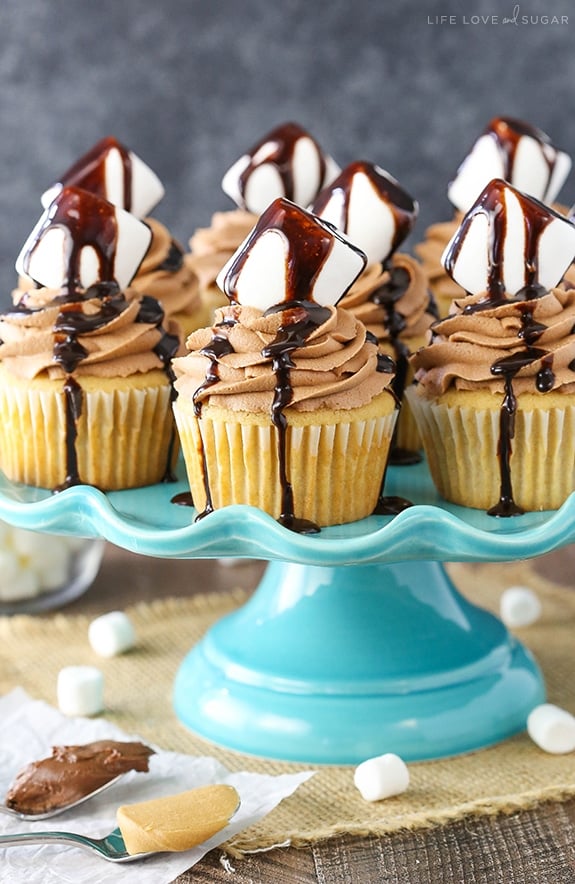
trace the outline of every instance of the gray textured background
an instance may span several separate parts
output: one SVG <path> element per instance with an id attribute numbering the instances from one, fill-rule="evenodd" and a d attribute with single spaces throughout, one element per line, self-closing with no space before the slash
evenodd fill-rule
<path id="1" fill-rule="evenodd" d="M 208 224 L 212 210 L 233 207 L 220 188 L 220 178 L 229 165 L 271 127 L 290 119 L 306 126 L 341 165 L 366 158 L 387 168 L 421 204 L 416 235 L 421 235 L 427 222 L 450 215 L 445 186 L 472 142 L 492 115 L 515 115 L 545 129 L 556 144 L 575 155 L 575 6 L 571 0 L 530 0 L 519 5 L 519 16 L 568 15 L 568 24 L 502 24 L 518 10 L 512 0 L 477 0 L 434 2 L 403 0 L 155 0 L 0 0 L 0 304 L 4 305 L 14 280 L 13 260 L 40 213 L 40 192 L 98 139 L 112 133 L 139 154 L 161 177 L 168 193 L 155 212 L 185 244 L 195 226 Z M 499 24 L 463 24 L 463 16 L 499 15 Z M 564 203 L 575 203 L 575 176 L 573 172 L 562 193 Z M 456 15 L 457 24 L 428 24 L 428 16 Z"/>

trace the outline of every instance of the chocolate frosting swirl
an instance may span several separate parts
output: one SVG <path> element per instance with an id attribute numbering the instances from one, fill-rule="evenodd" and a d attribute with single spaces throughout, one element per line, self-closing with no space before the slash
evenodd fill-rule
<path id="1" fill-rule="evenodd" d="M 394 311 L 401 315 L 402 327 L 397 336 L 408 344 L 423 337 L 436 317 L 428 289 L 426 275 L 421 265 L 409 255 L 396 252 L 385 267 L 378 263 L 369 264 L 337 306 L 351 311 L 368 329 L 381 342 L 393 341 L 394 334 L 390 327 L 390 311 L 378 298 L 378 292 L 399 276 L 398 271 L 404 271 L 401 290 L 394 302 Z"/>
<path id="2" fill-rule="evenodd" d="M 575 392 L 575 290 L 560 286 L 539 297 L 523 301 L 511 300 L 485 305 L 486 293 L 454 301 L 451 315 L 434 324 L 429 345 L 420 349 L 411 359 L 416 372 L 416 379 L 428 395 L 437 396 L 452 388 L 463 390 L 482 390 L 505 393 L 505 372 L 497 372 L 497 366 L 518 366 L 513 373 L 513 388 L 516 393 L 556 390 L 567 394 Z"/>
<path id="3" fill-rule="evenodd" d="M 183 248 L 171 235 L 168 229 L 156 219 L 148 217 L 145 222 L 152 229 L 152 242 L 130 286 L 143 294 L 149 295 L 161 301 L 166 316 L 171 317 L 178 313 L 191 314 L 201 307 L 198 279 L 185 259 Z"/>
<path id="4" fill-rule="evenodd" d="M 168 335 L 160 323 L 163 316 L 160 306 L 152 299 L 144 299 L 132 287 L 121 293 L 116 289 L 97 285 L 86 291 L 70 296 L 59 290 L 45 288 L 31 289 L 23 295 L 14 309 L 0 316 L 0 358 L 11 373 L 27 380 L 41 376 L 64 379 L 71 369 L 54 355 L 72 336 L 74 350 L 78 358 L 74 358 L 73 372 L 75 376 L 124 377 L 137 373 L 166 368 L 161 348 Z M 146 305 L 153 307 L 146 313 Z"/>
<path id="5" fill-rule="evenodd" d="M 200 405 L 205 402 L 238 411 L 271 413 L 277 381 L 272 365 L 272 357 L 263 352 L 277 340 L 290 308 L 286 302 L 286 309 L 263 313 L 255 308 L 235 304 L 216 310 L 216 326 L 192 332 L 187 341 L 188 355 L 174 359 L 173 366 L 177 378 L 175 386 L 178 393 Z M 359 320 L 348 311 L 340 308 L 326 307 L 326 318 L 290 356 L 293 366 L 290 371 L 292 394 L 289 405 L 297 411 L 311 411 L 319 408 L 348 409 L 364 405 L 390 386 L 393 374 L 381 368 L 376 343 Z M 217 374 L 209 385 L 205 383 L 214 357 L 214 339 L 223 340 L 217 359 Z"/>
<path id="6" fill-rule="evenodd" d="M 446 272 L 441 262 L 441 258 L 448 243 L 459 228 L 463 217 L 463 213 L 456 213 L 451 221 L 439 222 L 428 227 L 425 232 L 424 240 L 414 246 L 414 251 L 422 263 L 423 269 L 427 277 L 429 284 L 437 298 L 447 302 L 462 295 L 462 289 Z"/>
<path id="7" fill-rule="evenodd" d="M 191 251 L 186 257 L 186 263 L 196 275 L 202 288 L 207 288 L 216 284 L 216 277 L 224 265 L 249 234 L 257 221 L 258 216 L 242 209 L 217 212 L 213 214 L 210 227 L 197 229 L 191 238 L 189 243 Z"/>

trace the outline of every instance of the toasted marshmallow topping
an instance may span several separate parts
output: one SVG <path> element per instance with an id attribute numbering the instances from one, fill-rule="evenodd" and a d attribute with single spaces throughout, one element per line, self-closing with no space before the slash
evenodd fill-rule
<path id="1" fill-rule="evenodd" d="M 537 289 L 548 291 L 558 284 L 575 255 L 575 225 L 565 217 L 516 189 L 502 180 L 497 179 L 489 182 L 464 218 L 459 228 L 448 244 L 442 257 L 442 262 L 449 275 L 471 295 L 487 291 L 492 301 L 524 293 L 527 298 L 533 297 Z"/>
<path id="2" fill-rule="evenodd" d="M 16 271 L 34 280 L 37 284 L 51 288 L 67 287 L 70 292 L 79 287 L 86 289 L 97 283 L 116 281 L 121 288 L 127 287 L 137 270 L 150 244 L 152 235 L 149 227 L 130 213 L 87 191 L 72 186 L 62 189 L 41 216 L 22 249 L 16 261 Z"/>
<path id="3" fill-rule="evenodd" d="M 140 218 L 144 217 L 154 208 L 164 195 L 164 188 L 156 173 L 135 154 L 111 136 L 102 139 L 76 161 L 42 196 L 42 204 L 46 209 L 64 187 L 75 187 L 87 190 Z"/>
<path id="4" fill-rule="evenodd" d="M 553 146 L 546 133 L 520 120 L 502 117 L 492 119 L 459 168 L 455 178 L 448 187 L 448 198 L 459 211 L 466 212 L 474 202 L 481 191 L 490 180 L 496 178 L 504 179 L 518 189 L 549 205 L 555 200 L 571 168 L 571 159 L 567 154 Z"/>
<path id="5" fill-rule="evenodd" d="M 366 255 L 331 225 L 286 199 L 278 198 L 263 213 L 250 234 L 220 272 L 217 283 L 232 302 L 265 310 L 283 302 L 299 300 L 314 301 L 323 306 L 336 304 L 365 267 Z"/>
<path id="6" fill-rule="evenodd" d="M 222 188 L 238 207 L 260 215 L 275 198 L 284 197 L 302 206 L 307 206 L 312 202 L 322 188 L 338 174 L 339 168 L 332 158 L 323 151 L 315 139 L 304 129 L 297 124 L 288 122 L 272 130 L 233 164 L 223 177 Z"/>
<path id="7" fill-rule="evenodd" d="M 343 232 L 366 253 L 369 263 L 385 262 L 406 238 L 412 229 L 418 214 L 419 206 L 390 174 L 376 165 L 361 160 L 347 166 L 333 182 L 320 193 L 311 207 L 311 211 L 334 225 Z"/>

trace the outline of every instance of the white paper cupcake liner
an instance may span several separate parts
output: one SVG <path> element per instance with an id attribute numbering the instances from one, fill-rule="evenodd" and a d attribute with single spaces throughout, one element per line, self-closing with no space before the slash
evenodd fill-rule
<path id="1" fill-rule="evenodd" d="M 447 405 L 422 398 L 412 389 L 407 395 L 418 424 L 433 481 L 444 498 L 458 504 L 486 510 L 497 504 L 500 496 L 500 470 L 498 452 L 500 433 L 500 408 L 484 409 Z M 512 490 L 515 503 L 527 511 L 557 509 L 575 489 L 575 406 L 567 405 L 563 408 L 546 408 L 542 398 L 541 407 L 526 411 L 519 407 L 516 416 L 510 463 Z"/>
<path id="2" fill-rule="evenodd" d="M 377 502 L 397 413 L 394 409 L 390 414 L 362 420 L 320 425 L 288 426 L 286 450 L 287 472 L 293 491 L 294 515 L 322 526 L 358 520 L 371 514 Z M 269 418 L 262 424 L 240 423 L 241 416 L 230 411 L 228 420 L 197 419 L 190 408 L 176 402 L 174 410 L 194 503 L 201 512 L 206 504 L 204 469 L 205 462 L 214 509 L 240 503 L 259 507 L 278 519 L 282 508 L 282 490 L 279 478 L 278 435 Z"/>

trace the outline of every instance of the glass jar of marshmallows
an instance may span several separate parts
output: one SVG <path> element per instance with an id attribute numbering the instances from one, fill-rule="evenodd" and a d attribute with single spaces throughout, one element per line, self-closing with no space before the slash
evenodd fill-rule
<path id="1" fill-rule="evenodd" d="M 59 607 L 72 601 L 82 594 L 92 584 L 99 570 L 104 548 L 104 540 L 41 533 L 14 527 L 0 521 L 0 616 L 22 613 L 33 614 Z"/>

